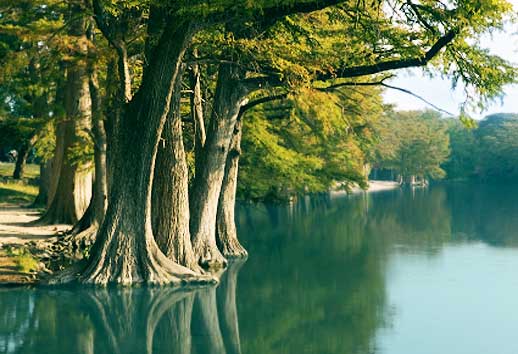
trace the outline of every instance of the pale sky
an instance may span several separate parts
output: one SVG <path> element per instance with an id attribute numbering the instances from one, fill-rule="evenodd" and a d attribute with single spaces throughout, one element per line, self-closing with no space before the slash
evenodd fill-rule
<path id="1" fill-rule="evenodd" d="M 422 69 L 411 69 L 398 72 L 397 77 L 388 82 L 392 85 L 407 89 L 424 98 L 439 107 L 454 114 L 458 114 L 460 105 L 465 99 L 462 89 L 452 90 L 450 81 L 439 77 L 431 79 L 422 75 Z M 484 47 L 490 49 L 491 53 L 498 55 L 509 61 L 518 64 L 518 25 L 509 26 L 502 32 L 498 32 L 483 38 L 481 42 Z M 518 113 L 518 85 L 511 85 L 506 87 L 504 91 L 505 95 L 502 101 L 499 100 L 490 105 L 484 112 L 470 112 L 473 118 L 481 118 L 486 115 L 494 113 L 505 112 Z M 395 104 L 397 109 L 404 110 L 424 109 L 432 108 L 425 103 L 409 95 L 395 90 L 387 89 L 384 95 L 385 102 Z M 518 10 L 518 0 L 512 0 L 515 9 Z"/>

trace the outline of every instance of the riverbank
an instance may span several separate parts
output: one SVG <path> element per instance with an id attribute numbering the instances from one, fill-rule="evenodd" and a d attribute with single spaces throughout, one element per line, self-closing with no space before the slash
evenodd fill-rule
<path id="1" fill-rule="evenodd" d="M 4 205 L 0 206 L 0 285 L 16 285 L 29 284 L 34 282 L 39 271 L 43 270 L 45 267 L 41 264 L 39 250 L 44 249 L 42 245 L 54 238 L 54 237 L 70 228 L 70 225 L 62 225 L 36 226 L 31 224 L 40 217 L 40 211 L 36 209 L 26 208 L 15 205 Z"/>
<path id="2" fill-rule="evenodd" d="M 396 189 L 401 187 L 399 183 L 394 181 L 369 180 L 369 184 L 367 189 L 363 189 L 357 185 L 353 186 L 349 191 L 339 190 L 335 190 L 330 192 L 332 196 L 335 196 L 347 194 L 353 194 L 369 192 L 377 192 Z"/>

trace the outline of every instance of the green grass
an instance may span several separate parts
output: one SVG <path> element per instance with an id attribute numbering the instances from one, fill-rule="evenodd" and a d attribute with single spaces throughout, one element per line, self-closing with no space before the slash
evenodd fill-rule
<path id="1" fill-rule="evenodd" d="M 0 177 L 12 177 L 14 171 L 15 165 L 14 163 L 10 163 L 0 162 Z M 30 179 L 39 177 L 39 165 L 35 164 L 27 164 L 25 168 L 24 174 L 24 178 L 28 178 Z"/>
<path id="2" fill-rule="evenodd" d="M 11 257 L 16 266 L 17 270 L 24 273 L 30 273 L 38 270 L 39 268 L 38 262 L 28 250 L 24 248 L 18 248 L 8 247 L 6 254 Z"/>
<path id="3" fill-rule="evenodd" d="M 6 163 L 0 162 L 0 206 L 11 205 L 27 205 L 33 202 L 38 193 L 38 188 L 36 185 L 30 184 L 26 181 L 36 179 L 39 175 L 39 166 L 35 164 L 28 164 L 25 170 L 24 179 L 18 181 L 11 179 L 14 168 L 14 163 Z"/>
<path id="4" fill-rule="evenodd" d="M 0 182 L 0 206 L 10 204 L 29 204 L 33 202 L 38 193 L 38 186 L 28 185 L 23 182 L 19 181 L 9 181 L 7 182 Z"/>

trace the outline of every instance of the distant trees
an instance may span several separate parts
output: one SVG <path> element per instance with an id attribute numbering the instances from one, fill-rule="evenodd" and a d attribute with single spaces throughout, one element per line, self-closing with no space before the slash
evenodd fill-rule
<path id="1" fill-rule="evenodd" d="M 488 116 L 481 121 L 476 129 L 467 129 L 458 123 L 451 123 L 448 131 L 450 136 L 452 151 L 451 159 L 444 165 L 449 178 L 492 180 L 496 179 L 503 180 L 511 180 L 518 177 L 518 114 L 507 114 L 501 113 Z"/>
<path id="2" fill-rule="evenodd" d="M 379 143 L 376 148 L 376 159 L 375 164 L 377 168 L 392 170 L 396 173 L 400 182 L 412 184 L 421 183 L 427 184 L 428 179 L 441 179 L 447 175 L 441 166 L 447 159 L 449 155 L 449 140 L 446 123 L 437 112 L 429 111 L 407 111 L 405 112 L 390 112 L 384 115 L 378 126 Z"/>

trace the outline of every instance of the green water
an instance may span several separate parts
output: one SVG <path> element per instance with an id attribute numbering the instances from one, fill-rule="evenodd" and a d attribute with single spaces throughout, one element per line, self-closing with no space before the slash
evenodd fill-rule
<path id="1" fill-rule="evenodd" d="M 103 290 L 97 289 L 56 290 L 0 289 L 0 353 L 45 353 L 58 354 L 89 353 L 212 353 L 217 354 L 256 353 L 445 354 L 517 354 L 516 333 L 518 326 L 518 187 L 459 185 L 434 186 L 426 190 L 390 191 L 350 197 L 307 198 L 292 206 L 276 207 L 239 207 L 238 224 L 240 235 L 251 255 L 245 263 L 232 263 L 218 287 L 187 291 L 164 289 Z"/>

